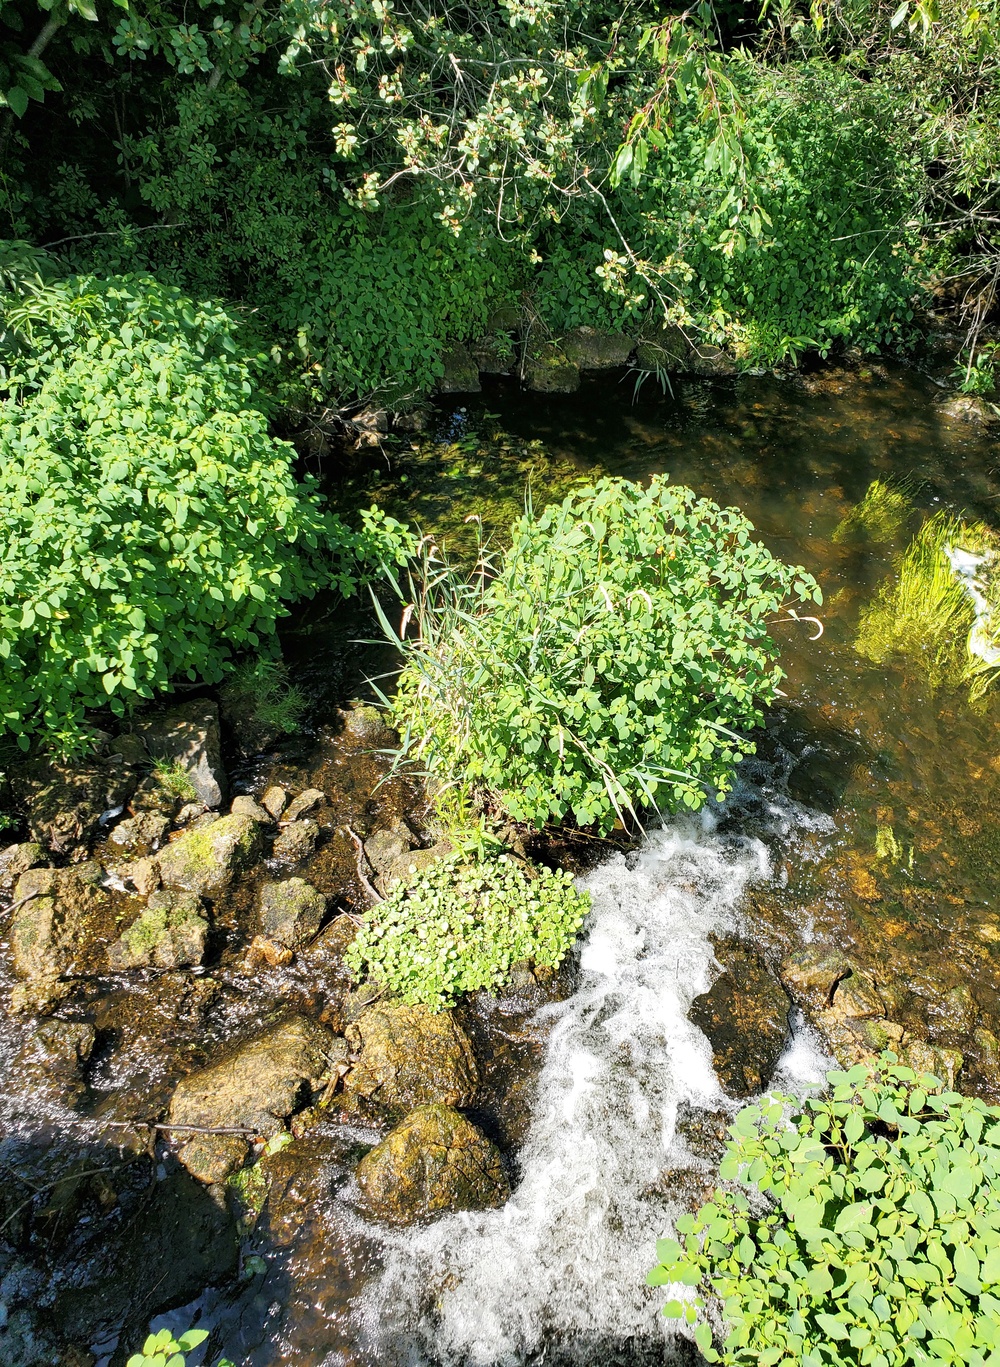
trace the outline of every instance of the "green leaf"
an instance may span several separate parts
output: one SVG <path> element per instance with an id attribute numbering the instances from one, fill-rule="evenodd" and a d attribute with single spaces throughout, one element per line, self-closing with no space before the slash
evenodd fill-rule
<path id="1" fill-rule="evenodd" d="M 14 114 L 19 118 L 23 117 L 28 107 L 29 97 L 25 89 L 18 85 L 14 85 L 5 92 L 5 101 Z"/>

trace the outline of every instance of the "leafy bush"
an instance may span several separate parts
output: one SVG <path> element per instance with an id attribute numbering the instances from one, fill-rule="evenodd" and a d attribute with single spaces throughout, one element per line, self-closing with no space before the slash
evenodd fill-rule
<path id="1" fill-rule="evenodd" d="M 512 530 L 512 544 L 495 565 L 483 561 L 467 580 L 428 551 L 405 596 L 412 602 L 400 642 L 405 662 L 392 708 L 408 758 L 423 765 L 439 786 L 470 788 L 502 806 L 511 818 L 540 825 L 552 817 L 609 830 L 619 816 L 645 801 L 698 809 L 709 795 L 727 792 L 734 764 L 754 746 L 741 732 L 758 724 L 782 677 L 768 626 L 787 599 L 821 602 L 820 588 L 802 569 L 785 565 L 754 539 L 747 518 L 656 476 L 647 489 L 624 479 L 606 479 L 575 492 L 537 517 L 530 508 Z"/>
<path id="2" fill-rule="evenodd" d="M 294 478 L 292 447 L 269 436 L 265 416 L 254 408 L 251 371 L 238 352 L 235 322 L 221 307 L 193 302 L 147 276 L 75 281 L 33 308 L 22 327 L 30 345 L 8 376 L 11 395 L 0 407 L 0 519 L 5 540 L 0 560 L 0 716 L 23 746 L 39 731 L 68 746 L 81 736 L 84 709 L 108 706 L 118 714 L 180 677 L 217 682 L 231 649 L 260 646 L 289 602 L 326 585 L 351 594 L 366 567 L 402 551 L 401 527 L 372 510 L 357 533 L 323 508 L 313 481 Z"/>
<path id="3" fill-rule="evenodd" d="M 407 884 L 399 884 L 367 917 L 344 959 L 355 976 L 369 975 L 410 1004 L 424 1004 L 435 1011 L 451 1005 L 463 992 L 502 986 L 516 962 L 529 961 L 540 967 L 556 969 L 570 948 L 589 907 L 589 895 L 574 889 L 571 874 L 540 868 L 529 870 L 505 855 L 471 862 L 464 853 L 459 852 L 435 861 Z"/>
<path id="4" fill-rule="evenodd" d="M 768 1367 L 783 1362 L 819 1367 L 847 1364 L 880 1367 L 935 1363 L 980 1367 L 996 1362 L 1000 1336 L 1000 1109 L 947 1090 L 938 1079 L 899 1065 L 895 1054 L 884 1053 L 877 1063 L 828 1074 L 829 1095 L 801 1104 L 780 1096 L 741 1111 L 719 1176 L 740 1186 L 720 1190 L 695 1214 L 677 1220 L 679 1240 L 660 1240 L 650 1284 L 697 1287 L 695 1302 L 669 1301 L 664 1313 L 693 1322 L 706 1299 L 721 1300 L 727 1335 L 715 1348 L 709 1323 L 699 1323 L 694 1334 L 707 1361 Z"/>

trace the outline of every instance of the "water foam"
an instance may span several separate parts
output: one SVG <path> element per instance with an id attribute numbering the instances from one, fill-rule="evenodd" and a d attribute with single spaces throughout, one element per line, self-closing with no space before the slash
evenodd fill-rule
<path id="1" fill-rule="evenodd" d="M 593 900 L 577 989 L 569 1000 L 545 1009 L 551 1025 L 528 1137 L 521 1154 L 522 1181 L 501 1211 L 456 1214 L 389 1240 L 384 1270 L 364 1308 L 364 1359 L 382 1361 L 508 1366 L 542 1356 L 608 1362 L 610 1345 L 633 1345 L 624 1358 L 644 1357 L 643 1344 L 659 1362 L 687 1354 L 673 1326 L 658 1313 L 663 1293 L 644 1286 L 656 1242 L 680 1207 L 663 1174 L 696 1166 L 677 1128 L 682 1109 L 733 1110 L 714 1076 L 708 1039 L 686 1018 L 692 999 L 711 985 L 713 956 L 709 934 L 737 927 L 739 903 L 749 884 L 771 876 L 769 853 L 762 840 L 718 834 L 712 817 L 668 825 L 652 833 L 638 854 L 610 858 L 585 881 Z M 822 1077 L 822 1059 L 807 1032 L 799 1034 L 783 1062 L 781 1082 L 799 1083 Z M 695 1176 L 701 1186 L 712 1179 L 708 1167 Z"/>

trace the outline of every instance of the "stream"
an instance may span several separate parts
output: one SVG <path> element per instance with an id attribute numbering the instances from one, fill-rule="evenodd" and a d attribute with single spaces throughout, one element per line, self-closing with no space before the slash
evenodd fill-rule
<path id="1" fill-rule="evenodd" d="M 261 1216 L 228 1242 L 217 1194 L 177 1175 L 162 1143 L 145 1156 L 109 1140 L 107 1125 L 162 1109 L 177 1078 L 289 1005 L 341 1029 L 345 985 L 335 957 L 304 954 L 292 966 L 247 967 L 249 883 L 216 910 L 222 934 L 206 973 L 88 981 L 60 1014 L 96 1022 L 98 1042 L 78 1093 L 49 1095 L 22 1061 L 29 1022 L 14 1016 L 0 1025 L 0 1164 L 37 1184 L 67 1161 L 106 1171 L 113 1189 L 53 1218 L 47 1242 L 25 1233 L 22 1262 L 0 1263 L 0 1362 L 8 1320 L 38 1298 L 81 1354 L 61 1367 L 121 1367 L 147 1324 L 212 1331 L 190 1366 L 227 1356 L 239 1367 L 519 1367 L 523 1364 L 697 1364 L 701 1359 L 683 1333 L 659 1314 L 662 1292 L 644 1286 L 656 1239 L 709 1194 L 727 1126 L 744 1101 L 720 1082 L 709 1037 L 688 1017 L 740 946 L 749 947 L 776 983 L 780 966 L 837 954 L 880 1005 L 865 1015 L 961 1066 L 959 1085 L 992 1101 L 1000 1098 L 1000 705 L 945 688 L 934 692 L 914 665 L 875 666 L 854 649 L 858 622 L 924 513 L 946 507 L 1000 526 L 998 442 L 979 427 L 945 415 L 934 378 L 914 368 L 870 363 L 790 377 L 748 376 L 734 382 L 683 381 L 667 394 L 598 376 L 573 397 L 526 395 L 502 381 L 482 395 L 436 407 L 428 430 L 349 472 L 320 472 L 341 502 L 369 496 L 455 545 L 471 535 L 469 513 L 490 533 L 518 516 L 529 484 L 536 507 L 583 477 L 663 473 L 747 514 L 772 552 L 813 572 L 824 589 L 823 636 L 792 620 L 778 624 L 785 690 L 725 804 L 651 826 L 639 849 L 593 854 L 554 844 L 549 853 L 577 869 L 594 902 L 577 954 L 552 992 L 483 998 L 461 1008 L 484 1081 L 476 1118 L 503 1148 L 515 1189 L 501 1210 L 453 1214 L 403 1232 L 376 1226 L 357 1213 L 353 1166 L 381 1133 L 355 1116 L 320 1123 L 269 1162 L 270 1190 Z M 232 759 L 233 789 L 258 795 L 271 782 L 329 794 L 328 836 L 302 874 L 348 910 L 364 908 L 344 824 L 389 824 L 417 800 L 400 779 L 382 783 L 386 766 L 329 721 L 384 657 L 355 642 L 372 629 L 363 612 L 313 602 L 285 624 L 284 653 L 313 710 L 305 734 L 263 753 Z M 802 1093 L 832 1065 L 831 1039 L 795 1006 L 770 1086 Z M 906 489 L 917 517 L 884 539 L 843 533 L 844 521 L 876 478 Z M 135 1174 L 142 1162 L 159 1196 L 157 1236 L 135 1233 L 151 1208 Z M 113 1288 L 129 1282 L 135 1312 L 124 1333 Z M 5 1003 L 12 983 L 4 919 L 0 979 Z M 87 1231 L 102 1229 L 99 1255 Z M 19 1218 L 9 1199 L 0 1220 Z"/>

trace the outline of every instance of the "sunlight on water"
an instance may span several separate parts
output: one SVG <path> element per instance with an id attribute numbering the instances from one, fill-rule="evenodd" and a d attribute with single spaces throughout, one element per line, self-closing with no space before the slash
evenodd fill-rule
<path id="1" fill-rule="evenodd" d="M 522 1181 L 503 1210 L 451 1216 L 389 1239 L 385 1271 L 365 1302 L 365 1357 L 382 1361 L 514 1364 L 545 1351 L 569 1361 L 606 1361 L 609 1344 L 655 1347 L 658 1361 L 687 1356 L 675 1328 L 658 1314 L 663 1292 L 644 1285 L 656 1241 L 683 1205 L 665 1174 L 678 1169 L 699 1188 L 711 1182 L 711 1168 L 688 1152 L 677 1126 L 681 1113 L 734 1111 L 715 1079 L 708 1040 L 686 1017 L 693 998 L 711 985 L 713 957 L 710 934 L 738 928 L 740 900 L 749 885 L 772 875 L 768 850 L 759 839 L 721 835 L 708 815 L 699 822 L 673 823 L 652 833 L 640 853 L 611 858 L 584 881 L 594 897 L 577 990 L 569 1000 L 544 1009 L 552 1024 L 529 1135 L 521 1155 Z M 798 1032 L 780 1067 L 779 1083 L 800 1086 L 820 1079 L 826 1063 L 811 1036 Z"/>

